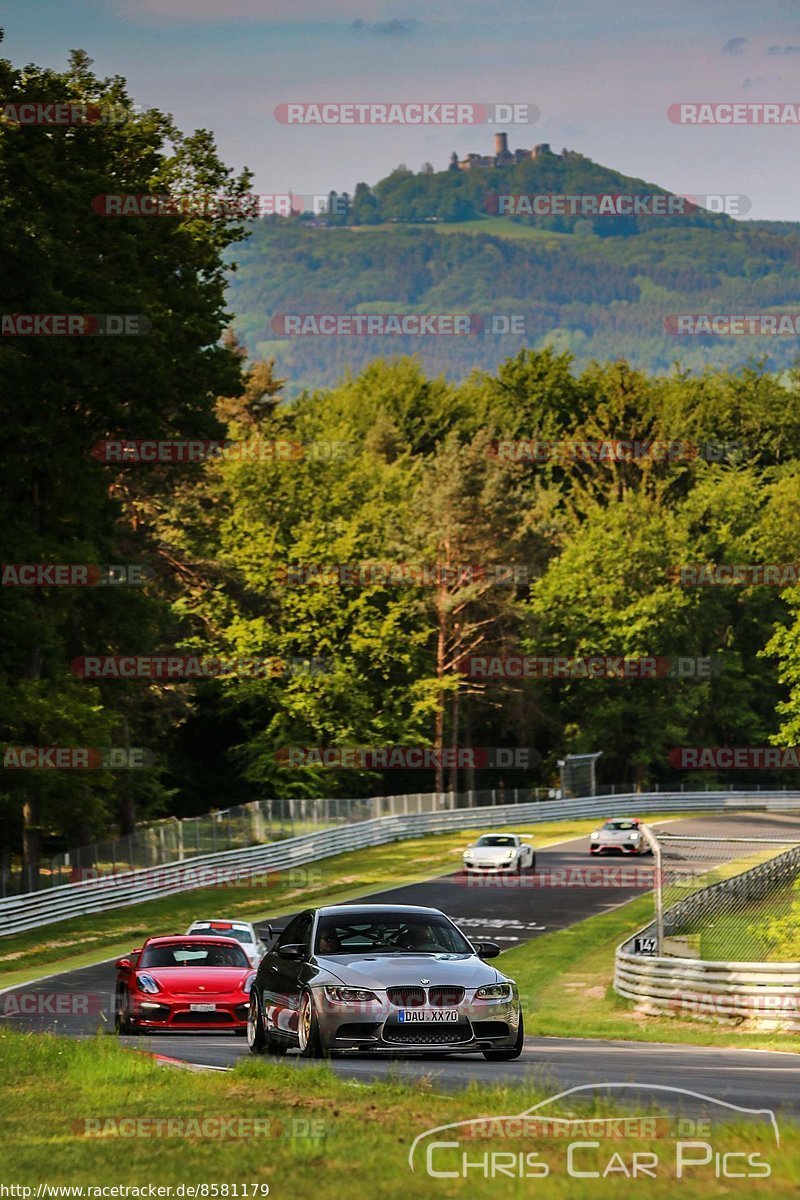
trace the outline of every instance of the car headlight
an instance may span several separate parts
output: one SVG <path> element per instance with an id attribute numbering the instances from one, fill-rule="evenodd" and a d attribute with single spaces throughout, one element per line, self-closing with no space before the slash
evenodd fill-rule
<path id="1" fill-rule="evenodd" d="M 247 975 L 242 984 L 242 989 L 245 993 L 249 993 L 256 979 L 257 972 L 253 971 Z"/>
<path id="2" fill-rule="evenodd" d="M 631 840 L 638 840 L 641 836 L 640 832 L 636 831 L 635 831 L 630 834 Z"/>
<path id="3" fill-rule="evenodd" d="M 140 990 L 146 993 L 153 994 L 161 990 L 158 984 L 152 976 L 148 974 L 139 974 L 137 977 L 137 984 Z"/>
<path id="4" fill-rule="evenodd" d="M 506 983 L 483 986 L 475 992 L 475 999 L 502 1000 L 507 1000 L 511 998 L 512 994 L 512 990 L 510 985 Z"/>
<path id="5" fill-rule="evenodd" d="M 471 849 L 469 849 L 464 852 L 463 858 L 464 856 L 465 860 L 467 858 L 473 858 L 474 856 L 474 851 Z"/>
<path id="6" fill-rule="evenodd" d="M 352 1003 L 374 1001 L 378 999 L 372 991 L 365 989 L 331 986 L 326 986 L 324 990 L 327 998 L 337 1003 Z"/>
<path id="7" fill-rule="evenodd" d="M 599 840 L 600 836 L 600 832 L 599 831 L 595 831 L 591 833 L 590 838 L 594 841 Z"/>
<path id="8" fill-rule="evenodd" d="M 514 858 L 516 854 L 516 849 L 511 849 L 506 852 L 506 860 L 510 860 Z"/>

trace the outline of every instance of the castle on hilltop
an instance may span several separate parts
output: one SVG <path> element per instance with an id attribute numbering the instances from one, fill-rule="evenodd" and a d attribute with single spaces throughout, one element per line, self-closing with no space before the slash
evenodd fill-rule
<path id="1" fill-rule="evenodd" d="M 561 156 L 553 154 L 548 143 L 536 145 L 531 149 L 517 149 L 512 152 L 508 147 L 508 135 L 504 133 L 494 133 L 494 155 L 480 155 L 473 152 L 460 160 L 455 150 L 450 157 L 450 169 L 457 170 L 488 169 L 498 167 L 513 166 L 527 160 L 551 156 L 556 158 Z"/>

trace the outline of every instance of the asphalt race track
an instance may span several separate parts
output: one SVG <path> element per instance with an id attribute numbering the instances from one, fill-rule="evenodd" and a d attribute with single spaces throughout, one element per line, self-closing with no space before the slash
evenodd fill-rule
<path id="1" fill-rule="evenodd" d="M 479 1078 L 500 1084 L 526 1081 L 557 1090 L 584 1084 L 626 1081 L 643 1086 L 661 1084 L 713 1096 L 749 1108 L 773 1107 L 787 1115 L 800 1116 L 800 1055 L 658 1044 L 528 1038 L 522 1058 L 508 1063 L 489 1063 L 479 1056 L 439 1056 L 402 1060 L 389 1056 L 335 1057 L 331 1066 L 345 1078 L 365 1082 L 391 1074 L 411 1079 L 425 1075 L 445 1090 L 459 1088 Z M 590 859 L 585 836 L 538 852 L 536 870 L 513 882 L 495 881 L 483 886 L 459 873 L 373 894 L 365 901 L 430 905 L 444 910 L 472 939 L 497 941 L 504 949 L 608 910 L 647 890 L 652 860 L 647 857 Z M 85 1036 L 112 1025 L 114 977 L 113 959 L 90 967 L 51 976 L 31 984 L 0 991 L 0 1019 L 17 1029 L 36 1032 L 48 1030 L 71 1036 Z M 228 1033 L 123 1037 L 123 1044 L 206 1067 L 226 1069 L 248 1052 L 244 1039 Z M 658 822 L 671 832 L 780 838 L 785 832 L 800 839 L 800 817 L 738 814 Z M 88 1013 L 58 1016 L 58 996 L 85 996 Z M 36 1016 L 21 1013 L 32 993 L 43 998 Z M 304 1069 L 305 1060 L 290 1057 L 298 1069 Z M 275 927 L 283 927 L 288 917 L 275 918 Z"/>

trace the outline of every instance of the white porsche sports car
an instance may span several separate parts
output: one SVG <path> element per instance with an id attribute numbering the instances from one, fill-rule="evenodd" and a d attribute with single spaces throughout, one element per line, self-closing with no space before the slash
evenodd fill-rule
<path id="1" fill-rule="evenodd" d="M 512 872 L 519 873 L 525 870 L 535 870 L 535 852 L 529 838 L 519 834 L 498 833 L 483 835 L 463 852 L 463 863 L 466 871 L 486 873 Z"/>
<path id="2" fill-rule="evenodd" d="M 642 822 L 636 818 L 607 819 L 602 827 L 591 833 L 589 851 L 592 856 L 609 852 L 627 854 L 652 854 L 652 848 L 642 831 Z"/>

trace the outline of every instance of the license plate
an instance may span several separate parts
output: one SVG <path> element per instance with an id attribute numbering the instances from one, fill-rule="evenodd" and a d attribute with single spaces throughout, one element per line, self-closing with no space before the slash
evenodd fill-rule
<path id="1" fill-rule="evenodd" d="M 193 1003 L 189 1006 L 191 1012 L 212 1012 L 216 1011 L 216 1005 L 213 1003 Z"/>
<path id="2" fill-rule="evenodd" d="M 431 1010 L 419 1009 L 417 1010 L 400 1010 L 398 1017 L 400 1023 L 407 1023 L 418 1022 L 422 1023 L 443 1022 L 458 1022 L 460 1013 L 456 1010 Z"/>

